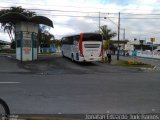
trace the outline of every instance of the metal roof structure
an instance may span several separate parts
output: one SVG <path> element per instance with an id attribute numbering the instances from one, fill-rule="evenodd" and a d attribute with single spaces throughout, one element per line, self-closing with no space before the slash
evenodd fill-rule
<path id="1" fill-rule="evenodd" d="M 7 13 L 6 13 L 0 16 L 0 22 L 11 22 L 15 23 L 23 21 L 28 22 L 32 22 L 38 24 L 43 24 L 48 26 L 53 27 L 53 23 L 52 20 L 49 19 L 49 18 L 42 16 L 37 16 L 29 17 L 24 15 L 20 13 L 13 12 L 9 12 Z"/>

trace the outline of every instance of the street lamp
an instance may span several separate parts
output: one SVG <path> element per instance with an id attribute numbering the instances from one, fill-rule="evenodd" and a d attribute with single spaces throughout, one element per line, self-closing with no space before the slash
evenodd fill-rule
<path id="1" fill-rule="evenodd" d="M 143 47 L 143 41 L 145 40 L 139 40 L 140 42 L 141 47 L 141 51 L 143 51 L 142 45 Z"/>
<path id="2" fill-rule="evenodd" d="M 119 45 L 120 33 L 120 13 L 119 11 L 118 24 L 118 45 L 117 56 L 117 60 L 119 60 L 119 52 L 120 46 Z"/>
<path id="3" fill-rule="evenodd" d="M 122 31 L 123 29 L 123 39 L 124 43 L 123 46 L 123 50 L 125 50 L 125 38 L 126 40 L 125 35 L 125 28 L 121 28 Z"/>
<path id="4" fill-rule="evenodd" d="M 123 32 L 123 40 L 125 40 L 125 28 L 122 28 Z"/>
<path id="5" fill-rule="evenodd" d="M 106 53 L 110 53 L 110 42 L 108 38 L 108 51 L 107 49 L 108 52 Z M 107 19 L 107 17 L 104 17 L 104 19 Z"/>
<path id="6" fill-rule="evenodd" d="M 119 11 L 118 18 L 118 41 L 117 54 L 117 60 L 119 60 L 119 52 L 120 48 L 119 44 L 120 36 L 120 13 Z M 109 40 L 108 42 L 108 49 L 109 47 Z M 106 19 L 106 17 L 103 18 Z M 124 32 L 125 32 L 125 31 L 124 30 Z M 124 35 L 125 35 L 125 34 L 124 33 Z"/>

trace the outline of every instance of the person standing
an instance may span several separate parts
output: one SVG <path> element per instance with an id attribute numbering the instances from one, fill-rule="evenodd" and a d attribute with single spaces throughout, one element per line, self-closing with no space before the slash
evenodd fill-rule
<path id="1" fill-rule="evenodd" d="M 108 61 L 108 63 L 111 63 L 111 54 L 109 52 L 107 55 Z"/>

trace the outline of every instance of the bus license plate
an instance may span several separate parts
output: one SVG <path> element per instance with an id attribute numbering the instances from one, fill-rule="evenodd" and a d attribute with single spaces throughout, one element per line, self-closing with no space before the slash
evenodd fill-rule
<path id="1" fill-rule="evenodd" d="M 90 60 L 94 60 L 94 58 L 90 58 Z"/>

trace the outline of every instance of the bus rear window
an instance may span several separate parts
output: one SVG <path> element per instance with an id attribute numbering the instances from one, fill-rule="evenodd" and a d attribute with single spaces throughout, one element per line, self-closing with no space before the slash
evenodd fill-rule
<path id="1" fill-rule="evenodd" d="M 83 41 L 102 41 L 102 36 L 99 34 L 83 34 Z"/>

